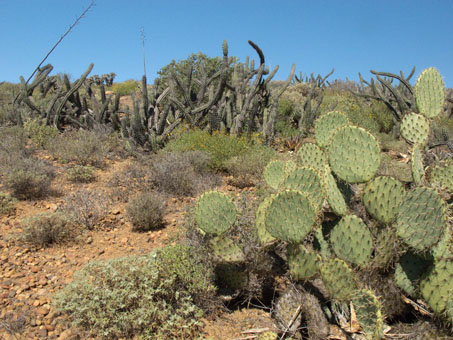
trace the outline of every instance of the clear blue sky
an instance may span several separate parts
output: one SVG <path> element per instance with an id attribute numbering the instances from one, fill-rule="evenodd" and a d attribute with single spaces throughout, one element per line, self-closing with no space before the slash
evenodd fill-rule
<path id="1" fill-rule="evenodd" d="M 439 69 L 448 87 L 453 87 L 453 0 L 282 0 L 278 1 L 262 0 L 147 0 L 96 0 L 96 5 L 55 50 L 48 60 L 54 67 L 53 73 L 64 72 L 77 79 L 92 61 L 95 65 L 92 75 L 116 72 L 118 81 L 141 78 L 143 69 L 140 27 L 144 28 L 146 35 L 146 56 L 148 77 L 152 82 L 159 69 L 173 60 L 183 60 L 192 53 L 201 51 L 210 56 L 220 56 L 223 39 L 228 41 L 230 55 L 239 57 L 242 62 L 248 54 L 257 60 L 256 52 L 246 43 L 249 39 L 261 46 L 269 66 L 281 65 L 275 79 L 284 79 L 288 76 L 292 63 L 296 63 L 296 72 L 327 74 L 334 66 L 335 72 L 331 79 L 358 79 L 358 71 L 367 79 L 371 78 L 370 69 L 398 73 L 401 69 L 407 74 L 415 64 L 417 76 L 425 67 L 433 66 Z M 0 80 L 18 82 L 20 74 L 27 78 L 52 46 L 78 16 L 89 4 L 91 0 L 0 0 Z"/>

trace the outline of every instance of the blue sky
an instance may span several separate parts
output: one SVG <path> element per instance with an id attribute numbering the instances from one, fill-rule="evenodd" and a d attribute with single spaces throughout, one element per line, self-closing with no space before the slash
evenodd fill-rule
<path id="1" fill-rule="evenodd" d="M 157 75 L 157 71 L 174 59 L 179 61 L 200 50 L 210 56 L 220 55 L 223 39 L 228 41 L 229 55 L 239 57 L 242 62 L 248 54 L 257 60 L 256 52 L 246 43 L 249 39 L 261 46 L 269 67 L 280 66 L 275 79 L 284 79 L 288 76 L 292 63 L 296 63 L 296 72 L 327 74 L 334 66 L 335 72 L 330 79 L 358 79 L 358 71 L 367 79 L 371 78 L 370 69 L 398 73 L 401 69 L 407 74 L 415 64 L 417 76 L 425 67 L 433 66 L 439 69 L 448 87 L 453 87 L 453 0 L 447 0 L 290 0 L 228 0 L 148 0 L 96 0 L 96 5 L 55 50 L 48 60 L 54 67 L 53 73 L 64 72 L 77 79 L 92 61 L 95 65 L 91 75 L 115 72 L 117 81 L 142 78 L 143 68 L 140 28 L 144 28 L 146 36 L 145 47 L 148 78 L 152 81 Z M 20 74 L 27 78 L 45 55 L 81 12 L 90 4 L 91 0 L 0 0 L 0 47 L 0 80 L 18 82 Z"/>

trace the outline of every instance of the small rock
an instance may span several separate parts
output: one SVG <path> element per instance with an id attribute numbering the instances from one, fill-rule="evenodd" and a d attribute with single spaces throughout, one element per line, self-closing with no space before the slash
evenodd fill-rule
<path id="1" fill-rule="evenodd" d="M 64 340 L 68 339 L 72 335 L 72 331 L 70 329 L 66 329 L 68 330 L 63 331 L 58 338 L 58 340 Z"/>
<path id="2" fill-rule="evenodd" d="M 47 337 L 48 333 L 47 329 L 45 328 L 40 328 L 37 333 L 38 336 L 43 338 Z"/>
<path id="3" fill-rule="evenodd" d="M 93 242 L 93 238 L 90 236 L 89 236 L 86 241 L 87 244 L 91 244 Z"/>

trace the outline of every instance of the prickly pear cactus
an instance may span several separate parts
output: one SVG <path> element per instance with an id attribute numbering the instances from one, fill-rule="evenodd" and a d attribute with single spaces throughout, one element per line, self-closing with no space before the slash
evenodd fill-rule
<path id="1" fill-rule="evenodd" d="M 285 162 L 279 160 L 275 160 L 273 161 L 272 161 L 265 167 L 263 176 L 266 182 L 271 188 L 276 189 L 278 188 L 285 178 L 286 177 L 285 166 Z"/>
<path id="2" fill-rule="evenodd" d="M 304 246 L 300 244 L 290 244 L 288 247 L 288 264 L 289 270 L 292 276 L 296 280 L 306 280 L 312 277 L 317 274 L 319 269 L 319 265 L 321 258 L 319 254 L 315 251 L 309 250 Z"/>
<path id="3" fill-rule="evenodd" d="M 419 114 L 411 113 L 404 116 L 401 123 L 400 128 L 401 135 L 410 143 L 415 144 L 424 145 L 427 140 L 429 132 L 429 122 L 427 118 Z"/>
<path id="4" fill-rule="evenodd" d="M 365 189 L 363 197 L 363 202 L 369 214 L 380 222 L 385 224 L 393 222 L 396 218 L 398 208 L 403 199 L 405 192 L 402 183 L 392 177 L 386 176 L 381 176 L 374 179 L 368 183 Z"/>
<path id="5" fill-rule="evenodd" d="M 326 164 L 324 171 L 323 180 L 322 182 L 324 190 L 326 194 L 327 201 L 332 210 L 337 214 L 341 216 L 346 215 L 348 211 L 348 207 L 342 194 L 338 187 L 336 182 L 331 172 L 330 167 Z"/>
<path id="6" fill-rule="evenodd" d="M 446 311 L 448 301 L 452 298 L 450 294 L 453 286 L 453 258 L 444 258 L 435 262 L 434 268 L 426 279 L 421 282 L 420 288 L 422 296 L 432 309 L 435 312 L 440 314 Z"/>
<path id="7" fill-rule="evenodd" d="M 315 207 L 306 194 L 295 190 L 286 190 L 275 195 L 265 212 L 265 220 L 266 230 L 274 237 L 286 242 L 293 243 L 301 243 L 317 222 L 317 216 Z"/>
<path id="8" fill-rule="evenodd" d="M 365 266 L 370 263 L 373 250 L 373 243 L 372 236 L 365 223 L 359 217 L 352 215 L 348 215 L 343 217 L 337 225 L 332 229 L 330 236 L 332 247 L 336 254 L 341 258 L 354 264 L 361 266 Z"/>
<path id="9" fill-rule="evenodd" d="M 431 263 L 428 258 L 422 254 L 416 254 L 413 252 L 408 252 L 402 256 L 399 262 L 397 263 L 395 271 L 395 282 L 399 288 L 403 289 L 408 295 L 415 297 L 417 296 L 417 290 L 418 284 L 422 276 L 427 270 Z"/>
<path id="10" fill-rule="evenodd" d="M 286 178 L 281 185 L 282 189 L 291 189 L 300 191 L 306 193 L 315 207 L 318 212 L 321 207 L 324 200 L 323 193 L 323 189 L 321 183 L 321 179 L 317 172 L 313 169 L 308 167 L 301 167 L 289 174 Z"/>
<path id="11" fill-rule="evenodd" d="M 256 227 L 258 239 L 263 247 L 268 247 L 275 243 L 278 240 L 270 234 L 266 229 L 265 222 L 265 215 L 266 211 L 272 200 L 275 195 L 270 195 L 263 200 L 258 207 L 256 213 L 255 225 Z"/>
<path id="12" fill-rule="evenodd" d="M 368 132 L 362 128 L 351 126 L 345 126 L 335 131 L 328 148 L 328 153 L 329 163 L 333 172 L 341 179 L 349 183 L 362 183 L 368 181 L 374 177 L 379 167 L 381 159 L 380 147 L 376 139 Z"/>
<path id="13" fill-rule="evenodd" d="M 332 296 L 333 297 L 341 301 L 349 301 L 352 297 L 356 291 L 357 287 L 355 280 L 354 275 L 351 269 L 344 261 L 334 258 L 336 259 L 329 259 L 325 261 L 320 265 L 320 269 L 321 277 L 327 289 Z"/>
<path id="14" fill-rule="evenodd" d="M 418 145 L 414 145 L 412 152 L 411 163 L 412 174 L 415 184 L 419 185 L 423 185 L 425 181 L 425 174 L 423 162 L 423 157 L 421 149 L 422 148 Z"/>
<path id="15" fill-rule="evenodd" d="M 195 210 L 195 217 L 198 227 L 206 233 L 209 234 L 220 235 L 229 229 L 235 221 L 237 212 L 236 208 L 232 200 L 222 192 L 214 191 L 206 192 L 198 199 Z"/>
<path id="16" fill-rule="evenodd" d="M 245 258 L 244 254 L 242 250 L 231 238 L 222 235 L 213 238 L 209 242 L 214 255 L 217 260 L 221 262 L 238 263 L 243 262 Z"/>
<path id="17" fill-rule="evenodd" d="M 297 152 L 298 159 L 300 164 L 304 166 L 310 167 L 317 170 L 321 172 L 324 171 L 324 168 L 327 163 L 327 159 L 325 153 L 321 150 L 319 146 L 313 143 L 304 143 Z"/>
<path id="18" fill-rule="evenodd" d="M 442 112 L 445 99 L 445 86 L 441 76 L 437 69 L 431 67 L 423 71 L 418 78 L 414 88 L 416 103 L 419 112 L 426 116 L 428 118 L 433 118 L 437 116 Z"/>
<path id="19" fill-rule="evenodd" d="M 317 144 L 321 147 L 324 148 L 328 146 L 333 135 L 335 130 L 342 127 L 347 126 L 351 124 L 348 118 L 344 113 L 337 111 L 332 111 L 322 115 L 316 120 L 315 124 L 314 133 Z"/>
<path id="20" fill-rule="evenodd" d="M 442 162 L 434 167 L 430 172 L 429 177 L 429 182 L 431 186 L 444 190 L 445 190 L 451 194 L 453 194 L 453 162 Z"/>
<path id="21" fill-rule="evenodd" d="M 445 203 L 438 193 L 434 189 L 421 187 L 407 193 L 398 209 L 397 220 L 396 226 L 398 235 L 410 246 L 415 249 L 421 251 L 433 247 L 436 243 L 440 241 L 446 227 L 446 207 Z"/>
<path id="22" fill-rule="evenodd" d="M 382 338 L 383 334 L 383 328 L 384 318 L 382 314 L 381 308 L 381 304 L 376 296 L 372 291 L 366 290 L 361 290 L 353 297 L 352 302 L 355 308 L 357 319 L 364 333 L 367 340 L 377 340 Z"/>

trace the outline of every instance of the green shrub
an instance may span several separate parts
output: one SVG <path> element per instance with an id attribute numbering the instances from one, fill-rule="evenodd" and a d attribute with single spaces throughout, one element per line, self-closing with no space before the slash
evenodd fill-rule
<path id="1" fill-rule="evenodd" d="M 163 199 L 149 192 L 145 192 L 140 194 L 129 202 L 126 207 L 127 215 L 133 226 L 133 231 L 144 231 L 155 230 L 163 227 L 164 223 L 163 219 L 165 211 L 164 208 Z"/>
<path id="2" fill-rule="evenodd" d="M 21 225 L 23 232 L 21 239 L 36 246 L 45 247 L 55 244 L 62 243 L 67 241 L 74 237 L 76 228 L 70 220 L 62 213 L 43 213 L 28 218 L 22 221 Z"/>
<path id="3" fill-rule="evenodd" d="M 379 131 L 385 133 L 390 133 L 394 125 L 393 119 L 393 115 L 392 113 L 383 102 L 377 101 L 372 101 L 370 108 L 371 118 L 376 121 L 379 127 Z"/>
<path id="4" fill-rule="evenodd" d="M 87 165 L 74 165 L 76 166 L 70 168 L 66 170 L 66 178 L 70 181 L 76 183 L 87 183 L 92 182 L 95 178 L 94 174 L 95 168 L 92 167 Z"/>
<path id="5" fill-rule="evenodd" d="M 256 181 L 261 179 L 264 168 L 275 156 L 275 152 L 272 148 L 262 145 L 258 145 L 250 148 L 250 150 L 238 156 L 233 157 L 226 161 L 225 164 L 226 169 L 234 178 L 232 184 L 240 188 L 254 185 Z"/>
<path id="6" fill-rule="evenodd" d="M 209 167 L 211 163 L 211 157 L 207 152 L 199 151 L 189 151 L 185 152 L 170 152 L 162 153 L 153 159 L 151 166 L 151 178 L 154 185 L 158 190 L 167 194 L 178 196 L 193 196 L 214 186 L 220 182 L 219 177 L 209 172 Z"/>
<path id="7" fill-rule="evenodd" d="M 0 216 L 3 215 L 8 214 L 14 211 L 15 209 L 16 200 L 9 195 L 3 192 L 0 192 Z"/>
<path id="8" fill-rule="evenodd" d="M 196 150 L 208 152 L 211 157 L 209 164 L 212 169 L 219 170 L 225 170 L 225 162 L 232 157 L 237 156 L 247 151 L 255 142 L 244 137 L 237 137 L 218 131 L 210 134 L 206 131 L 195 129 L 193 130 L 187 130 L 177 133 L 176 139 L 171 140 L 164 148 L 165 151 L 183 152 Z"/>
<path id="9" fill-rule="evenodd" d="M 55 176 L 55 173 L 52 167 L 44 161 L 32 158 L 25 158 L 21 159 L 17 159 L 15 163 L 10 164 L 8 167 L 4 168 L 5 171 L 3 181 L 4 186 L 10 190 L 13 196 L 19 199 L 34 199 L 43 197 L 49 193 L 50 187 L 52 180 Z"/>
<path id="10" fill-rule="evenodd" d="M 136 91 L 137 87 L 137 83 L 136 81 L 131 79 L 132 80 L 128 80 L 121 83 L 114 83 L 112 86 L 112 91 L 116 93 L 118 93 L 122 96 L 127 96 Z"/>
<path id="11" fill-rule="evenodd" d="M 76 325 L 90 331 L 92 335 L 104 339 L 132 338 L 137 335 L 142 339 L 195 339 L 199 334 L 202 325 L 201 320 L 205 310 L 211 308 L 214 303 L 215 290 L 212 281 L 212 268 L 204 263 L 194 249 L 180 245 L 172 247 L 167 247 L 144 256 L 119 258 L 101 262 L 92 262 L 75 274 L 74 281 L 70 284 L 54 298 L 57 309 L 67 313 Z"/>
<path id="12" fill-rule="evenodd" d="M 54 139 L 54 143 L 48 145 L 48 149 L 52 156 L 64 163 L 71 162 L 80 165 L 91 165 L 97 167 L 102 167 L 104 163 L 104 159 L 110 151 L 112 151 L 115 147 L 116 140 L 107 131 L 91 130 L 80 130 L 76 131 L 70 131 L 59 135 Z"/>
<path id="13" fill-rule="evenodd" d="M 31 119 L 24 123 L 24 127 L 25 131 L 30 138 L 34 145 L 38 147 L 45 148 L 59 133 L 58 129 L 52 126 L 45 125 L 45 122 L 38 119 Z"/>

